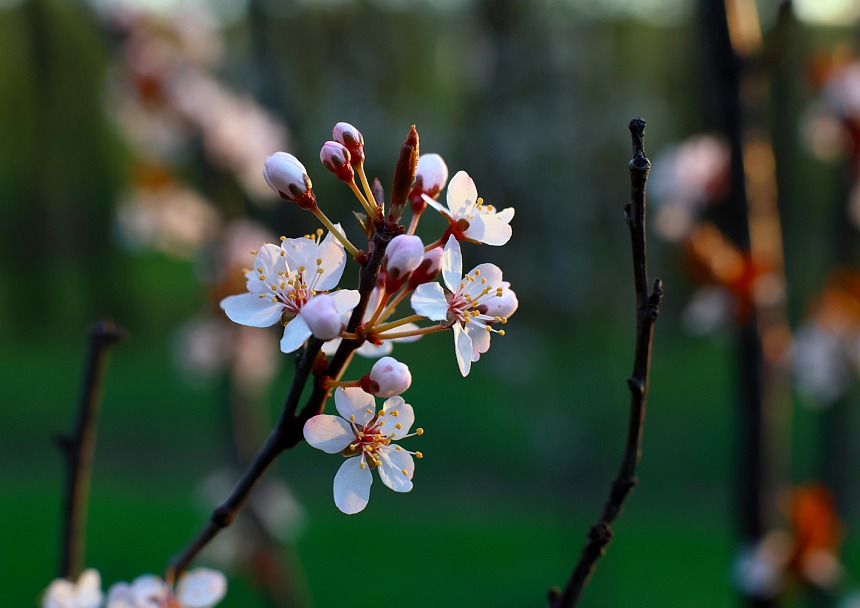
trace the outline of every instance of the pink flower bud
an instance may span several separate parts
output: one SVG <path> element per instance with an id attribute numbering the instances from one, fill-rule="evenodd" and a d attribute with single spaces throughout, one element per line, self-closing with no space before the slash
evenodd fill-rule
<path id="1" fill-rule="evenodd" d="M 437 247 L 424 253 L 423 260 L 419 265 L 412 273 L 409 280 L 409 289 L 413 289 L 421 284 L 429 282 L 434 280 L 441 270 L 443 254 L 444 252 L 442 247 Z"/>
<path id="2" fill-rule="evenodd" d="M 419 237 L 411 235 L 401 234 L 392 239 L 386 248 L 383 263 L 385 269 L 391 280 L 396 281 L 400 280 L 417 268 L 422 263 L 424 256 L 424 245 Z"/>
<path id="3" fill-rule="evenodd" d="M 370 373 L 365 377 L 366 381 L 361 384 L 364 390 L 378 397 L 387 398 L 401 394 L 407 390 L 411 385 L 412 378 L 408 366 L 387 355 L 378 360 L 373 366 Z"/>
<path id="4" fill-rule="evenodd" d="M 335 141 L 326 141 L 320 152 L 320 160 L 324 166 L 338 177 L 342 181 L 349 183 L 354 182 L 354 172 L 350 162 L 350 151 L 343 145 Z"/>
<path id="5" fill-rule="evenodd" d="M 485 314 L 506 319 L 512 315 L 518 308 L 518 301 L 514 291 L 509 288 L 507 282 L 503 282 L 502 285 L 500 295 L 486 299 L 479 307 L 479 311 Z"/>
<path id="6" fill-rule="evenodd" d="M 312 183 L 303 164 L 294 156 L 285 152 L 277 152 L 266 159 L 264 167 L 263 175 L 268 185 L 284 199 L 295 203 L 300 207 L 306 209 L 312 209 L 316 207 L 316 199 L 312 187 Z"/>
<path id="7" fill-rule="evenodd" d="M 419 214 L 427 206 L 422 197 L 425 194 L 435 199 L 447 183 L 448 175 L 448 168 L 441 156 L 434 153 L 420 155 L 418 161 L 414 186 L 409 195 L 413 211 Z"/>
<path id="8" fill-rule="evenodd" d="M 323 340 L 330 340 L 336 338 L 343 329 L 343 316 L 338 312 L 333 296 L 326 294 L 318 294 L 305 303 L 300 310 L 300 315 L 316 338 Z"/>
<path id="9" fill-rule="evenodd" d="M 352 165 L 356 166 L 364 161 L 365 158 L 363 149 L 364 143 L 363 136 L 355 127 L 348 123 L 344 122 L 340 122 L 335 125 L 332 133 L 334 141 L 338 142 L 346 147 L 350 154 Z"/>

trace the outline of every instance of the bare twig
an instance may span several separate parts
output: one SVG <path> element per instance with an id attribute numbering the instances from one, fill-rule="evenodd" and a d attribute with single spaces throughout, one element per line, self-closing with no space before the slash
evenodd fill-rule
<path id="1" fill-rule="evenodd" d="M 107 319 L 94 324 L 89 330 L 89 346 L 76 422 L 72 435 L 58 437 L 58 442 L 65 456 L 67 468 L 67 479 L 62 524 L 62 533 L 60 563 L 60 575 L 71 580 L 76 579 L 82 570 L 85 542 L 85 530 L 92 464 L 94 454 L 98 414 L 101 397 L 101 388 L 108 360 L 109 347 L 121 339 L 125 333 Z"/>
<path id="2" fill-rule="evenodd" d="M 627 436 L 620 466 L 598 520 L 591 528 L 577 564 L 563 592 L 556 588 L 550 590 L 549 599 L 551 608 L 569 608 L 576 605 L 596 566 L 597 561 L 603 554 L 613 535 L 610 526 L 619 514 L 626 498 L 636 483 L 636 470 L 641 454 L 641 445 L 648 384 L 653 328 L 663 296 L 661 279 L 656 279 L 649 295 L 647 280 L 645 228 L 645 204 L 646 184 L 651 162 L 645 157 L 643 144 L 645 121 L 638 117 L 629 124 L 633 145 L 633 157 L 629 164 L 631 180 L 631 200 L 625 207 L 625 218 L 630 230 L 636 300 L 636 332 L 633 371 L 627 382 L 631 395 Z"/>

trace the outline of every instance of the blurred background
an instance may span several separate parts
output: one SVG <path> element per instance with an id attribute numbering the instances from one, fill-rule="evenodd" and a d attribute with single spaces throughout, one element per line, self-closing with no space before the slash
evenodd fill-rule
<path id="1" fill-rule="evenodd" d="M 278 332 L 230 325 L 217 307 L 221 298 L 244 290 L 240 270 L 261 242 L 313 231 L 313 217 L 274 197 L 261 177 L 262 162 L 277 149 L 292 152 L 308 167 L 321 207 L 358 241 L 355 198 L 315 160 L 336 121 L 348 121 L 364 132 L 368 174 L 389 187 L 400 144 L 415 123 L 423 152 L 441 153 L 452 172 L 468 170 L 488 203 L 517 210 L 507 247 L 464 246 L 465 268 L 487 261 L 499 264 L 519 297 L 520 309 L 466 379 L 460 378 L 447 333 L 395 348 L 415 377 L 407 397 L 426 433 L 406 447 L 423 451 L 411 494 L 393 494 L 376 481 L 368 509 L 354 517 L 338 513 L 330 494 L 338 460 L 301 444 L 275 464 L 250 515 L 213 543 L 200 561 L 229 573 L 228 607 L 374 605 L 437 606 L 542 606 L 548 587 L 565 583 L 618 465 L 625 434 L 634 326 L 629 240 L 621 209 L 629 196 L 630 118 L 647 119 L 646 150 L 653 164 L 649 193 L 649 271 L 665 281 L 666 301 L 656 329 L 641 475 L 581 606 L 860 606 L 857 448 L 860 353 L 860 189 L 855 187 L 860 147 L 860 4 L 855 0 L 698 0 L 293 0 L 0 0 L 0 517 L 6 606 L 31 606 L 57 572 L 64 465 L 54 437 L 70 431 L 79 397 L 88 326 L 108 316 L 130 334 L 112 353 L 104 391 L 90 505 L 86 561 L 109 583 L 161 570 L 202 524 L 271 427 L 290 382 L 293 358 L 277 351 Z M 418 233 L 434 240 L 445 224 L 428 212 Z M 368 372 L 371 361 L 355 360 L 349 378 Z"/>

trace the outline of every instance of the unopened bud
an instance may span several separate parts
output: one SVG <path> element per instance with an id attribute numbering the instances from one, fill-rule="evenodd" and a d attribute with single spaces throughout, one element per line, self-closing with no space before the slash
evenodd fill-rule
<path id="1" fill-rule="evenodd" d="M 440 155 L 433 153 L 419 155 L 414 185 L 409 197 L 414 212 L 421 212 L 427 206 L 422 197 L 423 194 L 436 199 L 448 181 L 448 167 Z"/>
<path id="2" fill-rule="evenodd" d="M 422 263 L 424 256 L 424 245 L 419 237 L 412 235 L 401 234 L 392 239 L 386 248 L 383 263 L 385 269 L 391 280 L 396 281 L 401 280 L 415 269 Z"/>
<path id="3" fill-rule="evenodd" d="M 413 186 L 419 155 L 419 137 L 416 129 L 413 124 L 401 148 L 398 160 L 396 164 L 391 193 L 391 205 L 389 211 L 390 218 L 395 222 L 399 220 Z"/>
<path id="4" fill-rule="evenodd" d="M 443 254 L 444 252 L 442 247 L 437 247 L 424 253 L 423 260 L 419 265 L 412 273 L 409 279 L 408 288 L 413 289 L 421 284 L 429 282 L 434 280 L 441 270 Z"/>
<path id="5" fill-rule="evenodd" d="M 306 302 L 302 307 L 300 312 L 301 316 L 315 337 L 321 340 L 330 340 L 336 338 L 341 332 L 343 328 L 343 317 L 338 311 L 333 297 L 328 294 L 318 294 Z"/>
<path id="6" fill-rule="evenodd" d="M 369 374 L 363 379 L 362 387 L 365 391 L 382 398 L 387 398 L 401 394 L 407 390 L 411 385 L 412 378 L 408 366 L 391 357 L 387 356 L 379 359 L 373 366 Z"/>
<path id="7" fill-rule="evenodd" d="M 503 283 L 500 295 L 486 298 L 479 307 L 479 311 L 490 316 L 504 318 L 510 317 L 518 308 L 518 301 L 514 291 L 507 287 L 507 283 Z"/>
<path id="8" fill-rule="evenodd" d="M 320 153 L 320 160 L 324 166 L 343 182 L 350 183 L 354 182 L 354 172 L 350 162 L 350 153 L 348 149 L 340 143 L 333 141 L 327 141 L 322 147 Z"/>
<path id="9" fill-rule="evenodd" d="M 334 141 L 339 143 L 346 147 L 349 152 L 352 165 L 355 166 L 362 164 L 365 158 L 363 149 L 364 143 L 362 134 L 351 124 L 344 122 L 339 122 L 334 127 L 332 133 Z"/>
<path id="10" fill-rule="evenodd" d="M 312 188 L 312 183 L 303 164 L 294 156 L 285 152 L 277 152 L 267 158 L 264 165 L 263 175 L 268 185 L 284 199 L 295 203 L 300 207 L 306 209 L 314 209 L 316 205 L 316 198 Z"/>

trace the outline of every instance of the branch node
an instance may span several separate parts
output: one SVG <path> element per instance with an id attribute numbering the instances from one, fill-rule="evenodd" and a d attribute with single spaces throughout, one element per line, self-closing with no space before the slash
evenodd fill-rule
<path id="1" fill-rule="evenodd" d="M 627 382 L 628 388 L 633 392 L 639 395 L 643 394 L 645 390 L 645 382 L 641 378 L 630 376 L 632 377 L 628 377 Z"/>
<path id="2" fill-rule="evenodd" d="M 222 504 L 214 510 L 211 516 L 211 521 L 213 525 L 220 529 L 228 527 L 234 520 L 237 512 L 228 505 Z"/>

